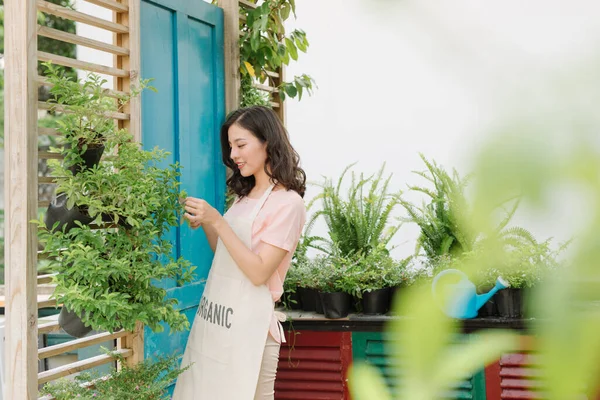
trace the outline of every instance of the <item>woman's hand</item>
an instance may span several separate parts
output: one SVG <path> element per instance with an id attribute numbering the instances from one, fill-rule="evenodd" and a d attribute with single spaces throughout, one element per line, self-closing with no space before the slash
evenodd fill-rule
<path id="1" fill-rule="evenodd" d="M 185 208 L 186 212 L 184 216 L 189 222 L 191 227 L 195 229 L 202 225 L 214 225 L 222 219 L 221 214 L 206 201 L 198 198 L 188 197 L 185 201 Z"/>

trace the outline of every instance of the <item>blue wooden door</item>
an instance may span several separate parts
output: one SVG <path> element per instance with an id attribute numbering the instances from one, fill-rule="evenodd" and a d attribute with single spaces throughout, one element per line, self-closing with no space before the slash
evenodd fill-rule
<path id="1" fill-rule="evenodd" d="M 151 149 L 157 146 L 172 153 L 166 163 L 180 162 L 182 168 L 181 186 L 190 196 L 203 198 L 222 212 L 224 207 L 225 185 L 225 171 L 221 161 L 219 130 L 224 118 L 223 15 L 222 10 L 201 0 L 141 0 L 141 74 L 143 79 L 154 78 L 152 84 L 158 92 L 145 91 L 142 96 L 142 141 L 144 149 Z M 197 266 L 197 282 L 179 287 L 174 280 L 156 282 L 167 289 L 169 297 L 177 298 L 181 309 L 192 323 L 204 286 L 203 281 L 208 275 L 213 255 L 201 229 L 193 231 L 186 224 L 170 232 L 170 239 L 174 246 L 174 256 L 183 256 Z M 189 331 L 171 335 L 166 326 L 164 333 L 156 334 L 147 329 L 145 333 L 145 356 L 151 358 L 157 355 L 183 352 Z"/>

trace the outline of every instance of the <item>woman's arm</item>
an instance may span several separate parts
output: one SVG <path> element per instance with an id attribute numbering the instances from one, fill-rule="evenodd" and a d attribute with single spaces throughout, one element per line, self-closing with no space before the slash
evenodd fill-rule
<path id="1" fill-rule="evenodd" d="M 254 253 L 241 241 L 222 216 L 212 225 L 231 256 L 238 266 L 250 280 L 254 285 L 258 286 L 266 283 L 276 270 L 283 260 L 288 252 L 287 250 L 265 243 L 263 243 L 263 247 L 259 254 Z"/>
<path id="2" fill-rule="evenodd" d="M 191 228 L 196 228 L 202 225 L 211 246 L 214 251 L 213 240 L 215 248 L 219 237 L 238 266 L 250 280 L 255 285 L 261 285 L 267 282 L 283 260 L 288 251 L 284 249 L 265 243 L 260 253 L 256 254 L 251 251 L 234 232 L 221 214 L 204 200 L 192 198 L 186 199 L 186 212 L 183 216 L 190 221 Z"/>
<path id="3" fill-rule="evenodd" d="M 214 227 L 208 224 L 201 224 L 202 227 L 210 246 L 213 252 L 215 252 L 217 243 L 217 241 L 219 237 Z"/>
<path id="4" fill-rule="evenodd" d="M 193 229 L 197 229 L 201 225 L 211 248 L 213 252 L 215 252 L 218 239 L 218 235 L 214 227 L 209 224 L 204 224 L 200 221 L 195 219 L 190 219 L 185 213 L 184 218 L 188 219 L 190 227 Z M 185 203 L 186 211 L 191 212 L 201 205 L 201 199 L 191 198 L 191 197 L 186 199 Z"/>

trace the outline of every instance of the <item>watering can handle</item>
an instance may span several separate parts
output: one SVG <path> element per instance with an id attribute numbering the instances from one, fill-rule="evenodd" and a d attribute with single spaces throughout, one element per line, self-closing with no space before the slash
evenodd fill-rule
<path id="1" fill-rule="evenodd" d="M 437 274 L 434 278 L 432 284 L 432 293 L 434 298 L 437 302 L 437 296 L 436 287 L 439 279 L 444 276 L 447 275 L 457 275 L 461 277 L 463 279 L 468 279 L 467 275 L 461 271 L 454 269 L 447 269 Z"/>

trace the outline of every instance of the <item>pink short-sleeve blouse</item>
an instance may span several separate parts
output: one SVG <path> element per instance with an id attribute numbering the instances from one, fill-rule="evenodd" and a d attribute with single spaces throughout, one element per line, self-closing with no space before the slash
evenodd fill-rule
<path id="1" fill-rule="evenodd" d="M 288 251 L 281 263 L 266 283 L 272 295 L 273 301 L 279 300 L 283 293 L 283 283 L 290 265 L 293 254 L 296 248 L 306 220 L 306 211 L 304 202 L 301 196 L 293 190 L 274 190 L 268 197 L 253 223 L 252 232 L 252 250 L 255 254 L 259 254 L 265 243 Z M 250 214 L 259 200 L 245 197 L 233 204 L 226 214 L 232 217 L 237 217 Z M 273 316 L 269 332 L 280 344 L 282 339 L 277 323 L 277 319 Z"/>

